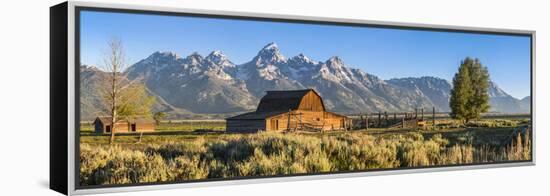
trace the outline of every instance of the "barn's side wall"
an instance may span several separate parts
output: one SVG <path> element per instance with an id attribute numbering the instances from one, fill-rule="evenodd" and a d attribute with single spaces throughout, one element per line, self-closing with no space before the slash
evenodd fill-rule
<path id="1" fill-rule="evenodd" d="M 129 129 L 128 124 L 127 122 L 120 122 L 116 123 L 116 125 L 117 128 L 116 133 L 124 132 L 128 132 Z M 111 132 L 107 132 L 107 127 L 109 124 L 105 125 L 107 124 L 100 123 L 96 123 L 95 128 L 96 129 L 95 132 L 98 133 L 109 133 Z M 113 130 L 112 128 L 111 126 L 111 130 Z M 100 126 L 97 125 L 99 124 Z"/>
<path id="2" fill-rule="evenodd" d="M 153 123 L 136 123 L 136 132 L 153 132 L 155 129 L 155 124 Z"/>
<path id="3" fill-rule="evenodd" d="M 289 121 L 289 112 L 267 118 L 266 121 L 266 131 L 285 131 L 289 126 L 291 130 L 295 129 L 299 129 L 304 128 L 300 126 L 313 127 L 317 129 L 328 130 L 342 130 L 350 126 L 350 121 L 346 117 L 334 114 L 329 112 L 319 111 L 306 111 L 299 110 L 295 111 L 292 111 L 290 117 L 290 124 Z"/>
<path id="4" fill-rule="evenodd" d="M 115 124 L 116 128 L 116 129 L 115 133 L 126 132 L 130 131 L 129 130 L 128 123 L 126 122 L 120 122 Z M 112 127 L 111 130 L 113 130 Z"/>
<path id="5" fill-rule="evenodd" d="M 298 128 L 299 122 L 300 121 L 298 116 L 292 114 L 294 114 L 298 112 L 296 111 L 292 111 L 290 117 L 290 124 L 289 121 L 289 112 L 284 113 L 279 115 L 273 116 L 266 119 L 266 125 L 267 131 L 284 131 L 288 129 L 289 126 L 291 130 L 292 129 Z M 304 122 L 303 119 L 302 122 Z"/>
<path id="6" fill-rule="evenodd" d="M 347 118 L 343 116 L 338 115 L 328 112 L 324 112 L 324 116 L 325 122 L 324 130 L 341 130 L 349 128 L 350 124 L 351 126 L 351 121 Z"/>
<path id="7" fill-rule="evenodd" d="M 266 130 L 266 121 L 262 119 L 246 120 L 228 119 L 226 122 L 226 132 L 233 133 L 249 133 L 258 132 L 258 130 Z"/>
<path id="8" fill-rule="evenodd" d="M 146 123 L 140 122 L 142 123 L 135 123 L 136 127 L 136 131 L 134 132 L 154 132 L 155 130 L 155 123 L 144 122 Z M 128 121 L 122 121 L 115 124 L 117 128 L 116 133 L 125 133 L 132 132 L 131 129 L 132 124 L 127 122 Z M 94 128 L 96 133 L 109 133 L 111 132 L 107 132 L 107 126 L 110 124 L 105 124 L 101 121 L 96 121 Z M 112 131 L 112 126 L 111 129 Z"/>
<path id="9" fill-rule="evenodd" d="M 288 116 L 288 112 L 282 114 L 270 117 L 269 117 L 265 120 L 266 124 L 266 131 L 283 131 L 287 129 Z M 296 125 L 296 121 L 291 118 L 291 123 L 290 127 L 295 127 Z"/>

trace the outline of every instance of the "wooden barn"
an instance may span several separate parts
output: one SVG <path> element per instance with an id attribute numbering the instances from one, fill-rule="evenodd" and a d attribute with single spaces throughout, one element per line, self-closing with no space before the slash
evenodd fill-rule
<path id="1" fill-rule="evenodd" d="M 142 118 L 135 118 L 128 120 L 122 120 L 116 123 L 116 128 L 117 126 L 116 132 L 119 133 L 142 132 L 151 132 L 155 130 L 155 121 L 153 120 Z M 111 133 L 112 127 L 111 117 L 97 117 L 94 122 L 95 133 Z"/>
<path id="2" fill-rule="evenodd" d="M 319 94 L 312 89 L 305 90 L 279 91 L 267 91 L 267 94 L 261 99 L 256 111 L 247 113 L 232 117 L 226 119 L 226 130 L 229 132 L 247 132 L 270 131 L 285 131 L 308 130 L 324 131 L 333 130 L 343 130 L 348 129 L 351 124 L 351 120 L 345 116 L 338 114 L 326 111 L 322 99 Z"/>

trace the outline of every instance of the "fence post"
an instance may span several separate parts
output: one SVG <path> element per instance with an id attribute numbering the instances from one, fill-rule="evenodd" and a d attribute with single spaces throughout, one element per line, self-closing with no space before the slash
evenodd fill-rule
<path id="1" fill-rule="evenodd" d="M 421 118 L 423 122 L 424 119 L 424 108 L 421 108 Z"/>
<path id="2" fill-rule="evenodd" d="M 290 131 L 290 119 L 291 111 L 293 110 L 289 109 L 287 121 L 287 131 Z"/>
<path id="3" fill-rule="evenodd" d="M 435 107 L 433 107 L 432 116 L 432 124 L 435 131 L 435 125 L 436 127 L 435 120 Z"/>
<path id="4" fill-rule="evenodd" d="M 378 124 L 377 122 L 379 128 L 380 126 L 381 128 L 381 113 L 379 110 L 378 115 Z"/>
<path id="5" fill-rule="evenodd" d="M 365 122 L 366 126 L 365 124 L 366 128 L 366 130 L 367 132 L 369 127 L 368 116 L 368 112 L 365 118 Z"/>
<path id="6" fill-rule="evenodd" d="M 359 126 L 358 124 L 359 128 L 361 128 L 363 122 L 364 122 L 363 116 L 361 113 L 360 115 Z M 352 127 L 354 125 L 352 120 Z"/>
<path id="7" fill-rule="evenodd" d="M 405 119 L 403 116 L 401 123 L 402 126 L 400 127 L 405 128 Z"/>
<path id="8" fill-rule="evenodd" d="M 387 111 L 385 111 L 384 113 L 384 117 L 385 123 L 384 121 L 384 126 L 387 126 L 388 124 L 388 118 Z"/>

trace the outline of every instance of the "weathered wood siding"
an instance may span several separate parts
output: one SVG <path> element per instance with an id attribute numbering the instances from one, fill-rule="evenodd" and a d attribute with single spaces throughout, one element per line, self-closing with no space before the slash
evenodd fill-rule
<path id="1" fill-rule="evenodd" d="M 266 119 L 266 131 L 283 131 L 288 129 L 292 130 L 297 129 L 304 129 L 304 127 L 311 127 L 327 131 L 328 130 L 342 130 L 350 126 L 351 122 L 348 118 L 328 112 L 322 111 L 305 111 L 299 110 L 281 114 L 276 116 L 270 117 Z"/>
<path id="2" fill-rule="evenodd" d="M 117 133 L 120 132 L 129 132 L 129 127 L 127 123 L 123 124 L 122 124 L 119 126 L 117 122 L 117 127 L 115 132 Z"/>
<path id="3" fill-rule="evenodd" d="M 128 132 L 129 129 L 128 124 L 127 122 L 123 121 L 121 122 L 119 122 L 115 123 L 116 129 L 115 133 Z M 113 130 L 112 126 L 111 128 L 111 132 Z"/>
<path id="4" fill-rule="evenodd" d="M 155 124 L 153 123 L 145 123 L 141 122 L 143 123 L 134 123 L 136 127 L 135 132 L 152 132 L 155 131 Z M 132 129 L 132 124 L 131 124 L 126 121 L 122 121 L 117 123 L 116 124 L 116 133 L 124 133 L 133 132 L 135 131 L 131 131 Z M 108 126 L 110 126 L 110 124 L 104 124 L 100 121 L 94 125 L 95 129 L 95 133 L 109 133 L 111 132 L 107 132 Z M 112 126 L 110 130 L 113 130 Z"/>
<path id="5" fill-rule="evenodd" d="M 282 131 L 287 130 L 288 124 L 288 116 L 289 112 L 271 117 L 266 118 L 266 131 Z M 291 117 L 290 126 L 291 127 L 296 127 L 297 123 L 297 121 Z"/>
<path id="6" fill-rule="evenodd" d="M 340 130 L 349 129 L 351 125 L 351 119 L 348 118 L 344 116 L 338 115 L 328 112 L 324 112 L 324 120 L 325 124 L 323 128 L 323 130 Z"/>
<path id="7" fill-rule="evenodd" d="M 227 120 L 226 123 L 226 132 L 235 133 L 243 133 L 257 132 L 260 130 L 266 130 L 266 120 L 262 119 L 257 119 L 247 120 L 241 119 L 243 120 Z"/>
<path id="8" fill-rule="evenodd" d="M 136 123 L 136 132 L 151 132 L 155 131 L 155 124 L 153 123 Z M 131 124 L 130 127 L 131 129 Z"/>
<path id="9" fill-rule="evenodd" d="M 351 120 L 344 116 L 333 113 L 327 112 L 326 113 L 322 99 L 312 88 L 307 90 L 287 91 L 268 91 L 266 95 L 261 99 L 256 111 L 243 114 L 233 117 L 227 119 L 227 124 L 226 128 L 228 132 L 255 132 L 258 130 L 272 131 L 299 130 L 341 130 L 348 129 L 351 125 Z"/>
<path id="10" fill-rule="evenodd" d="M 298 110 L 311 111 L 325 111 L 321 97 L 316 93 L 313 91 L 309 91 L 306 95 L 302 97 Z"/>
<path id="11" fill-rule="evenodd" d="M 95 128 L 96 129 L 95 132 L 98 133 L 109 133 L 111 132 L 107 132 L 109 126 L 111 131 L 113 128 L 110 124 L 96 123 Z M 122 132 L 128 132 L 128 126 L 127 122 L 120 122 L 116 123 L 116 131 L 117 133 Z"/>

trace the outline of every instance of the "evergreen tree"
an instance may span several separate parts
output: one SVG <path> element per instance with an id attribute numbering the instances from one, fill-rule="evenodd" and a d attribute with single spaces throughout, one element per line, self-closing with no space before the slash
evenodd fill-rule
<path id="1" fill-rule="evenodd" d="M 460 119 L 462 120 L 467 118 L 468 114 L 467 107 L 469 99 L 473 93 L 472 88 L 471 80 L 469 74 L 469 66 L 465 66 L 464 61 L 459 68 L 458 72 L 455 75 L 453 79 L 453 87 L 451 90 L 450 104 L 451 112 L 451 117 L 456 119 Z"/>
<path id="2" fill-rule="evenodd" d="M 472 59 L 467 57 L 461 64 L 453 79 L 453 87 L 451 90 L 450 105 L 452 118 L 459 119 L 466 123 L 470 120 L 480 118 L 481 113 L 489 111 L 489 96 L 488 92 L 489 84 L 489 74 L 487 68 L 482 65 L 478 59 Z"/>

